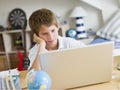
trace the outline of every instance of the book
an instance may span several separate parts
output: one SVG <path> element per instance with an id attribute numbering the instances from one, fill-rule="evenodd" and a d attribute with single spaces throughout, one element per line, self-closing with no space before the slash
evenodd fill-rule
<path id="1" fill-rule="evenodd" d="M 15 87 L 16 89 L 17 90 L 22 90 L 20 82 L 20 76 L 18 75 L 12 75 L 12 79 Z"/>
<path id="2" fill-rule="evenodd" d="M 2 90 L 2 78 L 0 78 L 0 90 Z"/>
<path id="3" fill-rule="evenodd" d="M 3 76 L 2 81 L 2 90 L 7 90 L 7 87 L 5 78 Z"/>
<path id="4" fill-rule="evenodd" d="M 9 86 L 9 81 L 8 77 L 3 78 L 5 79 L 6 86 L 6 90 L 11 89 Z"/>
<path id="5" fill-rule="evenodd" d="M 10 78 L 9 77 L 10 83 L 12 90 L 17 90 L 15 87 L 15 85 L 12 78 L 12 75 L 9 76 Z"/>

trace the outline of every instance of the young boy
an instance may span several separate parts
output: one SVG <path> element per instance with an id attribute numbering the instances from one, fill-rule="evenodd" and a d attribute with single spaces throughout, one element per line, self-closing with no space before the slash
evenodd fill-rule
<path id="1" fill-rule="evenodd" d="M 48 9 L 43 8 L 45 9 L 40 9 L 32 13 L 32 14 L 29 19 L 29 24 L 32 31 L 33 32 L 34 40 L 36 43 L 34 47 L 30 50 L 29 54 L 30 64 L 29 69 L 32 68 L 36 70 L 39 70 L 40 68 L 40 59 L 39 57 L 41 53 L 45 51 L 56 50 L 64 49 L 66 48 L 81 47 L 85 46 L 84 44 L 79 41 L 76 40 L 71 38 L 66 37 L 62 37 L 58 35 L 59 26 L 58 25 L 55 14 L 51 11 Z"/>

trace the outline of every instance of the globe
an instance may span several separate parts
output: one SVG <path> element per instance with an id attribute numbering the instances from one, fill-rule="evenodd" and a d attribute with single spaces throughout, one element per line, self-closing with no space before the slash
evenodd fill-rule
<path id="1" fill-rule="evenodd" d="M 75 29 L 69 28 L 71 29 L 67 30 L 66 35 L 67 37 L 76 38 L 77 33 Z"/>
<path id="2" fill-rule="evenodd" d="M 50 90 L 51 86 L 51 79 L 49 75 L 44 71 L 40 70 L 36 71 L 34 70 L 30 70 L 32 71 L 29 71 L 26 77 L 26 82 L 28 90 Z"/>

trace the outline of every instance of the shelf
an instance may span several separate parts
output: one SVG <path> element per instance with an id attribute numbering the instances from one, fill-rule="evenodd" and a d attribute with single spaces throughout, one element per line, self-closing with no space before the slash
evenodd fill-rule
<path id="1" fill-rule="evenodd" d="M 14 54 L 18 53 L 18 51 L 22 52 L 23 53 L 25 51 L 21 50 L 16 51 L 18 50 L 14 51 L 12 51 L 6 52 L 0 52 L 0 55 L 9 54 Z"/>
<path id="2" fill-rule="evenodd" d="M 88 37 L 90 38 L 83 39 L 79 39 L 79 41 L 80 41 L 87 45 L 88 44 L 92 41 L 93 41 L 95 37 Z"/>
<path id="3" fill-rule="evenodd" d="M 20 29 L 17 30 L 9 30 L 1 31 L 0 34 L 5 33 L 20 33 L 24 31 Z M 30 32 L 32 30 L 26 30 L 26 32 Z"/>
<path id="4" fill-rule="evenodd" d="M 87 39 L 82 39 L 78 40 L 80 41 L 87 45 L 92 41 L 94 40 L 94 37 L 91 37 Z M 115 57 L 116 56 L 120 56 L 120 49 L 114 49 L 113 57 L 114 56 Z"/>
<path id="5" fill-rule="evenodd" d="M 21 51 L 21 53 L 24 53 L 24 43 L 23 30 L 21 29 L 17 29 L 19 30 L 5 30 L 0 32 L 0 64 L 1 66 L 0 71 L 8 69 L 7 63 L 9 62 L 10 64 L 10 68 L 12 69 L 17 68 L 17 67 L 19 63 L 20 59 L 18 55 L 18 51 Z M 26 45 L 27 51 L 28 52 L 32 45 L 32 43 L 31 30 L 29 29 L 27 30 L 26 31 L 26 41 L 27 47 Z"/>
<path id="6" fill-rule="evenodd" d="M 14 54 L 18 53 L 18 51 L 22 52 L 23 53 L 25 51 L 21 50 L 16 51 L 18 50 L 14 51 L 10 51 L 6 53 L 10 54 Z"/>
<path id="7" fill-rule="evenodd" d="M 87 37 L 89 38 L 82 39 L 78 39 L 79 41 L 87 45 L 91 43 L 95 38 L 97 36 L 94 35 L 92 36 Z"/>
<path id="8" fill-rule="evenodd" d="M 0 55 L 6 54 L 6 52 L 0 52 Z"/>
<path id="9" fill-rule="evenodd" d="M 5 31 L 1 32 L 3 33 L 13 33 L 22 32 L 22 30 L 7 30 Z"/>

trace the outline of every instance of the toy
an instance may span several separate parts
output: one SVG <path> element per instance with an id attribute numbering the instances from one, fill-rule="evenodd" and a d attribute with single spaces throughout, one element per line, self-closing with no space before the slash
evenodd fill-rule
<path id="1" fill-rule="evenodd" d="M 69 37 L 76 39 L 77 33 L 75 29 L 71 28 L 68 30 L 67 29 L 66 36 Z"/>
<path id="2" fill-rule="evenodd" d="M 51 84 L 51 78 L 50 77 L 46 72 L 38 70 L 39 71 L 36 71 L 32 69 L 30 72 L 28 72 L 26 79 L 27 86 L 29 90 L 50 90 Z"/>

